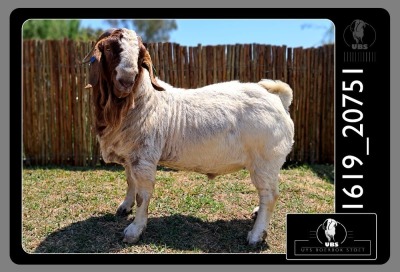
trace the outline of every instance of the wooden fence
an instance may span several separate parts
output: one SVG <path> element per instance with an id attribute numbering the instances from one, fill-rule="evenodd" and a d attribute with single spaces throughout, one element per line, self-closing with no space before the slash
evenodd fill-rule
<path id="1" fill-rule="evenodd" d="M 208 84 L 237 79 L 256 82 L 263 78 L 279 79 L 288 83 L 294 91 L 294 100 L 289 110 L 295 125 L 295 144 L 287 160 L 314 163 L 333 163 L 334 155 L 334 49 L 333 45 L 307 49 L 255 44 L 246 44 L 187 47 L 172 43 L 155 43 L 147 45 L 158 75 L 161 79 L 177 87 L 190 88 L 200 87 Z M 67 40 L 59 41 L 40 41 L 28 40 L 23 42 L 23 141 L 24 161 L 30 165 L 45 165 L 49 164 L 62 165 L 94 165 L 101 161 L 100 151 L 93 128 L 92 94 L 84 88 L 87 82 L 88 65 L 80 65 L 79 61 L 90 51 L 92 44 Z"/>

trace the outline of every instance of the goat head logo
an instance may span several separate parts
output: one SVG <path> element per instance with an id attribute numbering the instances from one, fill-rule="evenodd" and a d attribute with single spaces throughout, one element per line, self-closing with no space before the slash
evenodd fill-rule
<path id="1" fill-rule="evenodd" d="M 352 23 L 345 28 L 343 36 L 344 40 L 347 45 L 353 49 L 367 49 L 375 43 L 376 35 L 375 29 L 369 24 L 362 20 L 357 19 L 352 21 Z"/>
<path id="2" fill-rule="evenodd" d="M 327 247 L 337 247 L 343 243 L 346 240 L 347 236 L 347 232 L 345 227 L 339 222 L 334 219 L 330 218 L 328 218 L 320 225 L 319 226 L 317 230 L 317 238 L 320 243 L 325 245 Z"/>

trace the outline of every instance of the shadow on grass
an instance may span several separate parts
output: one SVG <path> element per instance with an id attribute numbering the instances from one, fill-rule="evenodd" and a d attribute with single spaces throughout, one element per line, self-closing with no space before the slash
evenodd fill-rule
<path id="1" fill-rule="evenodd" d="M 117 253 L 123 250 L 138 253 L 158 252 L 160 253 L 166 250 L 171 253 L 178 252 L 233 253 L 259 252 L 268 248 L 266 244 L 261 245 L 255 248 L 248 246 L 246 242 L 247 233 L 253 227 L 253 221 L 249 219 L 235 220 L 220 220 L 213 222 L 205 222 L 198 218 L 192 216 L 178 215 L 179 214 L 156 218 L 149 218 L 147 228 L 138 243 L 134 245 L 128 244 L 122 242 L 124 228 L 128 226 L 131 221 L 111 214 L 107 214 L 97 217 L 93 217 L 83 221 L 75 223 L 52 233 L 36 248 L 35 253 Z M 134 247 L 134 248 L 126 250 L 123 249 Z"/>
<path id="2" fill-rule="evenodd" d="M 283 169 L 287 169 L 288 170 L 298 168 L 309 169 L 315 173 L 318 177 L 324 180 L 329 183 L 334 184 L 334 165 L 332 164 L 313 164 L 294 162 L 288 162 L 284 164 Z"/>

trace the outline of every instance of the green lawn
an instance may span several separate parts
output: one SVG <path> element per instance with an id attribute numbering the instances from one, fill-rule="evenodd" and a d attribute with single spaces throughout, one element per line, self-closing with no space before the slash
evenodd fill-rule
<path id="1" fill-rule="evenodd" d="M 252 248 L 246 245 L 247 232 L 251 230 L 253 223 L 250 214 L 258 202 L 256 189 L 251 183 L 248 172 L 244 170 L 233 174 L 218 177 L 214 180 L 208 180 L 206 176 L 189 172 L 179 172 L 162 169 L 158 170 L 156 187 L 149 209 L 149 219 L 147 228 L 138 244 L 133 245 L 122 243 L 122 233 L 132 220 L 132 216 L 125 218 L 115 216 L 115 211 L 125 195 L 126 185 L 125 173 L 122 167 L 106 167 L 86 168 L 80 167 L 50 168 L 23 168 L 23 248 L 30 253 L 52 252 L 61 253 L 67 252 L 140 253 L 187 253 L 242 252 L 285 253 L 286 241 L 286 213 L 334 213 L 334 204 L 333 165 L 301 165 L 286 168 L 281 171 L 280 194 L 269 229 L 267 240 L 269 246 L 263 245 L 258 248 Z"/>

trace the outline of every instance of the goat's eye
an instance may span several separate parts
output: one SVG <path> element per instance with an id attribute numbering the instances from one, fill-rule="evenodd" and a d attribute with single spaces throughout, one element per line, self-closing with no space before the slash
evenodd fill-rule
<path id="1" fill-rule="evenodd" d="M 111 49 L 109 45 L 108 44 L 105 48 L 106 51 L 111 51 Z"/>

